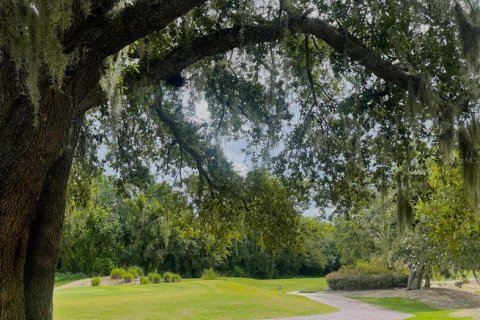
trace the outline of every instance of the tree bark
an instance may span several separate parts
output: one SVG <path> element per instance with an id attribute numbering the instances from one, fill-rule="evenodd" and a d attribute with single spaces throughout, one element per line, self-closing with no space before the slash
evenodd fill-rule
<path id="1" fill-rule="evenodd" d="M 24 282 L 24 268 L 29 235 L 29 228 L 47 171 L 55 159 L 57 154 L 62 148 L 62 133 L 65 129 L 66 123 L 57 122 L 53 117 L 36 126 L 33 125 L 34 119 L 32 106 L 26 98 L 19 98 L 11 109 L 11 115 L 0 131 L 0 139 L 2 143 L 0 149 L 0 319 L 5 320 L 25 319 Z"/>
<path id="2" fill-rule="evenodd" d="M 84 70 L 77 70 L 76 76 L 68 80 L 61 90 L 52 89 L 49 81 L 38 80 L 41 96 L 39 107 L 36 111 L 28 97 L 24 94 L 19 93 L 15 81 L 9 80 L 0 75 L 0 131 L 0 300 L 0 320 L 26 320 L 26 295 L 32 297 L 32 292 L 25 291 L 25 265 L 30 231 L 38 232 L 33 237 L 41 237 L 40 230 L 31 224 L 39 210 L 46 205 L 45 184 L 48 174 L 51 182 L 52 166 L 65 154 L 71 138 L 73 119 L 77 117 L 76 106 L 97 83 L 100 75 L 93 66 Z M 54 222 L 47 220 L 53 218 L 45 211 L 43 221 L 41 217 L 36 223 L 54 228 Z M 44 276 L 37 275 L 37 280 L 50 281 Z M 40 243 L 37 248 L 45 248 L 49 245 Z M 31 319 L 43 319 L 34 315 Z M 48 254 L 57 254 L 53 251 Z M 39 265 L 42 261 L 36 261 Z"/>
<path id="3" fill-rule="evenodd" d="M 65 214 L 67 185 L 80 127 L 83 121 L 83 116 L 74 122 L 69 144 L 65 149 L 64 154 L 56 161 L 48 172 L 30 229 L 30 234 L 25 267 L 25 307 L 27 320 L 51 320 L 53 316 L 53 300 L 54 277 L 57 261 L 58 251 Z"/>
<path id="4" fill-rule="evenodd" d="M 417 290 L 421 289 L 421 287 L 423 276 L 423 272 L 422 268 L 418 267 L 411 270 L 410 273 L 407 286 L 407 290 Z"/>

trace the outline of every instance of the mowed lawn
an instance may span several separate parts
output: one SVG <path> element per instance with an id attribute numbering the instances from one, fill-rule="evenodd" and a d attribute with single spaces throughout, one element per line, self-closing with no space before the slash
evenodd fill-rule
<path id="1" fill-rule="evenodd" d="M 253 319 L 283 317 L 322 314 L 336 311 L 334 308 L 314 302 L 304 297 L 289 295 L 284 291 L 315 289 L 325 288 L 325 279 L 254 280 L 250 279 L 227 279 L 216 280 L 185 280 L 179 283 L 168 283 L 145 285 L 130 285 L 75 288 L 56 288 L 54 295 L 54 320 L 73 320 L 78 319 L 101 320 L 111 319 L 120 320 L 152 320 L 156 319 L 169 320 L 195 319 L 200 320 Z"/>
<path id="2" fill-rule="evenodd" d="M 452 317 L 448 315 L 456 311 L 457 310 L 439 310 L 431 307 L 425 304 L 410 299 L 391 297 L 376 298 L 372 297 L 352 297 L 355 299 L 359 300 L 379 306 L 392 310 L 397 311 L 413 314 L 415 316 L 408 319 L 415 320 L 472 320 L 472 317 Z"/>

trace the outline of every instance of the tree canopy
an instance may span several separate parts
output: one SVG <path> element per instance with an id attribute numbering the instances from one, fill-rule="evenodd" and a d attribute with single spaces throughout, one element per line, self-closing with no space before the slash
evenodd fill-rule
<path id="1" fill-rule="evenodd" d="M 262 191 L 275 187 L 283 197 L 270 199 L 279 209 L 282 226 L 295 221 L 281 218 L 286 211 L 284 188 L 301 204 L 314 199 L 320 207 L 333 207 L 337 213 L 349 214 L 366 207 L 374 197 L 393 191 L 400 226 L 415 226 L 415 209 L 428 187 L 427 160 L 432 157 L 451 163 L 455 149 L 460 154 L 464 190 L 475 213 L 478 209 L 480 180 L 478 145 L 480 137 L 477 123 L 479 48 L 478 2 L 469 0 L 349 0 L 345 1 L 325 0 L 256 1 L 246 0 L 60 0 L 7 0 L 0 3 L 0 206 L 0 278 L 0 319 L 50 319 L 53 276 L 67 197 L 67 182 L 72 164 L 83 167 L 85 177 L 104 165 L 114 169 L 120 185 L 133 184 L 140 189 L 160 178 L 151 172 L 168 174 L 190 191 L 199 211 L 208 203 L 227 205 L 232 201 L 264 208 L 268 200 L 249 195 L 246 183 L 222 152 L 221 140 L 244 139 L 253 162 L 281 179 L 264 180 L 259 173 L 246 176 Z M 195 101 L 208 103 L 209 118 L 204 122 L 194 113 Z M 108 213 L 96 212 L 91 219 L 100 219 Z M 107 154 L 98 158 L 99 147 Z M 268 242 L 271 234 L 260 235 Z"/>

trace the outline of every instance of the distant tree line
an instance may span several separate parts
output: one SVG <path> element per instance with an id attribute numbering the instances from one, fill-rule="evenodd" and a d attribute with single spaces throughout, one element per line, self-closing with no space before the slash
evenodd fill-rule
<path id="1" fill-rule="evenodd" d="M 245 179 L 251 194 L 244 194 L 242 199 L 210 199 L 199 205 L 194 202 L 196 183 L 187 184 L 186 191 L 180 192 L 165 183 L 153 183 L 143 188 L 131 186 L 118 187 L 113 178 L 102 175 L 86 178 L 80 167 L 76 167 L 69 185 L 69 199 L 63 238 L 57 269 L 62 272 L 84 273 L 90 275 L 107 275 L 112 268 L 133 265 L 141 266 L 145 271 L 172 271 L 184 277 L 199 277 L 204 269 L 213 268 L 222 275 L 230 276 L 262 278 L 305 276 L 321 276 L 339 268 L 339 260 L 333 237 L 334 229 L 331 223 L 301 216 L 294 203 L 293 196 L 277 179 L 262 171 L 251 172 Z"/>

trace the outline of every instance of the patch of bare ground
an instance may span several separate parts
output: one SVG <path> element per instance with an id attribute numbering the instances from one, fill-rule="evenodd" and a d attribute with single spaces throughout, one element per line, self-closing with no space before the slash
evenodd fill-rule
<path id="1" fill-rule="evenodd" d="M 458 290 L 446 288 L 429 288 L 431 289 L 413 290 L 400 289 L 378 290 L 341 291 L 334 291 L 334 293 L 340 295 L 348 297 L 362 296 L 371 297 L 395 297 L 411 299 L 418 301 L 438 309 L 467 309 L 480 308 L 480 295 L 464 290 Z"/>
<path id="2" fill-rule="evenodd" d="M 432 283 L 432 287 L 446 288 L 464 291 L 479 293 L 480 291 L 480 287 L 479 283 L 475 280 L 474 279 L 470 279 L 467 283 L 463 283 L 460 287 L 456 284 L 459 281 L 450 281 L 436 282 Z"/>
<path id="3" fill-rule="evenodd" d="M 470 317 L 474 320 L 480 320 L 480 308 L 476 308 L 478 309 L 467 309 L 456 312 L 451 314 L 451 316 L 456 317 Z"/>
<path id="4" fill-rule="evenodd" d="M 106 276 L 102 277 L 101 278 L 100 286 L 124 285 L 130 285 L 139 284 L 139 279 L 133 279 L 131 283 L 126 283 L 122 280 L 113 280 L 109 278 L 111 277 Z M 73 281 L 68 283 L 57 287 L 58 288 L 64 288 L 85 287 L 90 287 L 91 285 L 91 278 L 86 278 L 88 279 L 84 279 Z"/>

